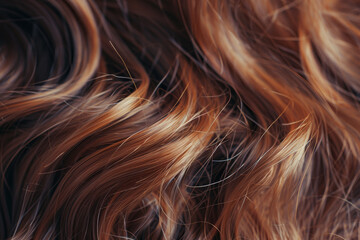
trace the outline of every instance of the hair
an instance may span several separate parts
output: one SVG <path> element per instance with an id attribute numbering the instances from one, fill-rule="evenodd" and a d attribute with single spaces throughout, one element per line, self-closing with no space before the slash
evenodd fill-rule
<path id="1" fill-rule="evenodd" d="M 63 0 L 36 1 L 0 0 L 0 239 L 302 239 L 360 239 L 360 4 L 358 0 L 131 0 Z"/>

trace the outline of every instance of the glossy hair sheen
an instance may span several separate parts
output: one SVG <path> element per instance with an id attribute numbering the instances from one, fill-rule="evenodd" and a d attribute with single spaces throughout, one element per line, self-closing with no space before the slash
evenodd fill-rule
<path id="1" fill-rule="evenodd" d="M 36 239 L 254 239 L 360 239 L 360 2 L 355 0 L 50 0 L 0 0 L 0 239 L 23 240 Z"/>

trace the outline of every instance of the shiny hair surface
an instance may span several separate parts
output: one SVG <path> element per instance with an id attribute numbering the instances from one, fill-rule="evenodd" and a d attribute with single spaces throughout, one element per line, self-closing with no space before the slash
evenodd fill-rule
<path id="1" fill-rule="evenodd" d="M 304 239 L 360 239 L 360 2 L 356 0 L 64 0 L 40 1 L 0 0 L 0 239 L 22 240 L 35 239 Z"/>

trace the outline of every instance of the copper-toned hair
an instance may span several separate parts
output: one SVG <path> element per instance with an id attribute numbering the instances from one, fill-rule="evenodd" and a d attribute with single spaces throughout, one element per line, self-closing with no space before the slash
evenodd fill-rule
<path id="1" fill-rule="evenodd" d="M 0 0 L 0 239 L 24 240 L 33 239 L 195 239 L 360 239 L 360 2 L 356 0 L 42 0 Z"/>

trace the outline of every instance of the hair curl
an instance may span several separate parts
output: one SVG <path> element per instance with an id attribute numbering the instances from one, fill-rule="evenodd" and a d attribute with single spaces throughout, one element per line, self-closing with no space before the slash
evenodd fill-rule
<path id="1" fill-rule="evenodd" d="M 0 239 L 316 239 L 360 239 L 360 4 L 358 0 L 89 0 L 0 1 Z"/>

